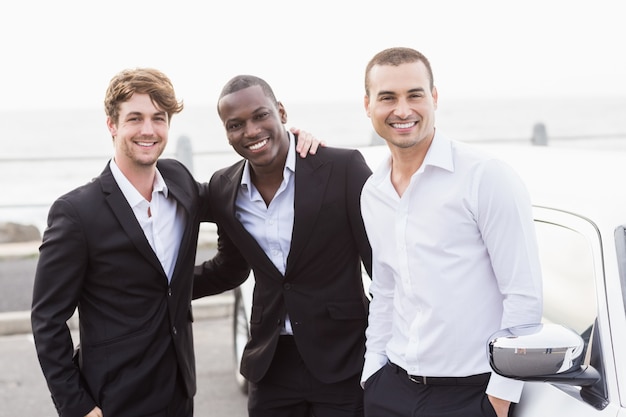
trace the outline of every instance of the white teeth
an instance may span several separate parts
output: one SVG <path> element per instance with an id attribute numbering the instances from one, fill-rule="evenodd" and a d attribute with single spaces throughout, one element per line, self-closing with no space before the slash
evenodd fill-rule
<path id="1" fill-rule="evenodd" d="M 408 128 L 412 127 L 415 123 L 413 122 L 409 122 L 411 123 L 396 123 L 391 125 L 394 126 L 392 127 L 401 129 Z"/>
<path id="2" fill-rule="evenodd" d="M 261 148 L 267 144 L 267 140 L 264 140 L 260 142 L 249 146 L 249 149 L 255 151 L 253 150 L 257 150 Z"/>
<path id="3" fill-rule="evenodd" d="M 149 147 L 154 145 L 156 143 L 154 142 L 137 142 L 136 141 L 137 145 L 144 147 Z"/>

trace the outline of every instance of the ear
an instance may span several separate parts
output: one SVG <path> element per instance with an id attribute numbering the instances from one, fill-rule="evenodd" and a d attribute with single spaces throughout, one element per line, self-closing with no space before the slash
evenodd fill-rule
<path id="1" fill-rule="evenodd" d="M 434 85 L 432 89 L 432 94 L 434 107 L 435 111 L 437 108 L 438 96 L 438 92 L 436 87 Z"/>
<path id="2" fill-rule="evenodd" d="M 280 115 L 280 119 L 282 124 L 286 124 L 287 122 L 287 113 L 285 108 L 282 102 L 278 101 L 277 103 L 279 115 Z"/>
<path id="3" fill-rule="evenodd" d="M 370 100 L 368 95 L 366 94 L 364 97 L 364 106 L 368 119 L 371 115 L 370 114 L 369 106 Z"/>
<path id="4" fill-rule="evenodd" d="M 110 116 L 107 116 L 106 121 L 107 127 L 112 137 L 115 138 L 117 135 L 117 127 L 115 123 L 113 121 Z"/>

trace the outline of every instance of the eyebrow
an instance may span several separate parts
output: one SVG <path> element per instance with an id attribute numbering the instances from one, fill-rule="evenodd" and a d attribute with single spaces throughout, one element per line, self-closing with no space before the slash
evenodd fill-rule
<path id="1" fill-rule="evenodd" d="M 427 91 L 424 88 L 420 87 L 416 88 L 413 88 L 407 91 L 407 93 L 414 93 L 423 92 Z M 377 94 L 378 96 L 385 95 L 396 95 L 396 92 L 394 91 L 381 91 Z"/>
<path id="2" fill-rule="evenodd" d="M 132 111 L 128 113 L 127 112 L 126 117 L 133 116 L 144 116 L 144 113 L 143 113 L 139 111 Z M 165 111 L 158 111 L 148 115 L 149 117 L 158 116 L 160 115 L 161 116 L 167 115 L 167 112 Z"/>
<path id="3" fill-rule="evenodd" d="M 272 108 L 268 106 L 263 105 L 256 108 L 249 113 L 253 116 L 254 116 L 260 112 L 265 111 L 271 112 Z M 238 117 L 240 116 L 224 120 L 224 124 L 235 121 L 235 122 L 239 122 L 245 119 L 246 118 Z"/>

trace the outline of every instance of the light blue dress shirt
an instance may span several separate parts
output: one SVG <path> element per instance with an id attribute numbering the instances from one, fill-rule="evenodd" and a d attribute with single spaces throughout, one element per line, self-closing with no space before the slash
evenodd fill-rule
<path id="1" fill-rule="evenodd" d="M 236 200 L 235 215 L 244 227 L 253 237 L 279 271 L 284 275 L 290 249 L 294 220 L 295 172 L 296 153 L 295 148 L 295 140 L 291 132 L 288 132 L 290 142 L 283 174 L 283 181 L 268 206 L 251 180 L 249 161 L 246 161 L 240 186 Z M 287 316 L 282 334 L 292 334 L 291 324 Z"/>

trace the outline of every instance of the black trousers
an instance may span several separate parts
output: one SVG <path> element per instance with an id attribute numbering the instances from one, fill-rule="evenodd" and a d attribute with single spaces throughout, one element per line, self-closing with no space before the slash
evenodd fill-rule
<path id="1" fill-rule="evenodd" d="M 326 384 L 316 379 L 309 371 L 302 360 L 292 336 L 281 336 L 278 345 L 273 361 L 267 374 L 259 383 L 250 383 L 248 395 L 248 408 L 250 417 L 363 417 L 363 392 L 360 386 L 360 373 L 350 379 L 330 384 Z"/>
<path id="2" fill-rule="evenodd" d="M 192 417 L 193 415 L 194 401 L 192 397 L 188 397 L 181 377 L 178 374 L 175 389 L 167 408 L 145 417 Z"/>
<path id="3" fill-rule="evenodd" d="M 462 381 L 456 381 L 452 377 L 449 384 L 445 380 L 433 381 L 437 384 L 412 382 L 403 369 L 388 363 L 366 381 L 364 392 L 365 417 L 496 417 L 496 413 L 488 399 L 485 392 L 489 377 L 483 378 L 477 377 L 478 382 L 472 381 L 467 385 Z"/>

